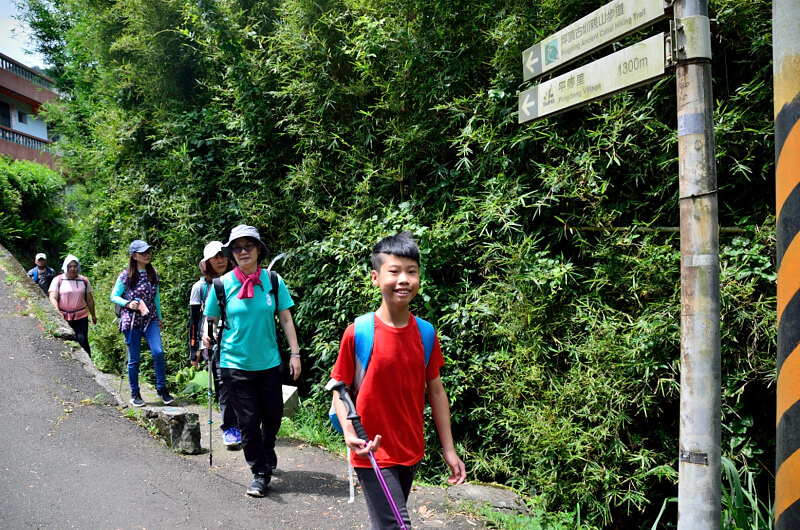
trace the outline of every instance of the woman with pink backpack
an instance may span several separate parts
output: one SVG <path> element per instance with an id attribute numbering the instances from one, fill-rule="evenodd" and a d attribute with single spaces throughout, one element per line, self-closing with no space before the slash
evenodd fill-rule
<path id="1" fill-rule="evenodd" d="M 92 293 L 92 288 L 87 278 L 80 274 L 80 266 L 78 258 L 70 253 L 63 261 L 62 269 L 63 273 L 55 277 L 52 281 L 49 288 L 49 299 L 51 303 L 62 315 L 68 324 L 75 331 L 77 343 L 91 356 L 88 338 L 88 315 L 91 314 L 92 323 L 96 325 L 95 305 Z"/>

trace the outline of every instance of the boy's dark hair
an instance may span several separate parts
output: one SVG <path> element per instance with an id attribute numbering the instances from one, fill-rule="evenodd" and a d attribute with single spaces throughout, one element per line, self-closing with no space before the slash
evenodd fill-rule
<path id="1" fill-rule="evenodd" d="M 415 260 L 419 266 L 420 256 L 420 252 L 412 233 L 409 231 L 405 231 L 396 235 L 387 237 L 381 240 L 373 247 L 371 257 L 372 266 L 374 270 L 379 271 L 384 261 L 384 255 L 392 255 Z"/>

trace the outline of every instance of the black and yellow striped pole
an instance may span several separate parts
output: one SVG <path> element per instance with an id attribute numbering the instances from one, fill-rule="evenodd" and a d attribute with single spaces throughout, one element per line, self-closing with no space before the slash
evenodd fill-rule
<path id="1" fill-rule="evenodd" d="M 773 0 L 773 57 L 776 166 L 777 256 L 777 327 L 778 331 L 777 372 L 776 503 L 775 508 L 776 528 L 780 530 L 800 529 L 800 0 Z"/>

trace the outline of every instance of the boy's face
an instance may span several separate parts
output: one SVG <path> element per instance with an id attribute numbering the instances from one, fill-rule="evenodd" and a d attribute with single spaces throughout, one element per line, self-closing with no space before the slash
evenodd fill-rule
<path id="1" fill-rule="evenodd" d="M 418 263 L 412 259 L 388 254 L 384 254 L 384 260 L 379 271 L 372 270 L 372 283 L 380 288 L 383 300 L 385 304 L 396 307 L 407 307 L 416 295 L 419 289 L 420 281 Z"/>

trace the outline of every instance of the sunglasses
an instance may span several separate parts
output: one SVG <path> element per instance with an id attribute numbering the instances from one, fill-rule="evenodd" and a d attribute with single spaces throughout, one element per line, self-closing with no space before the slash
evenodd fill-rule
<path id="1" fill-rule="evenodd" d="M 248 243 L 243 246 L 235 246 L 231 249 L 234 254 L 239 254 L 243 251 L 244 251 L 249 254 L 250 253 L 254 250 L 255 246 L 253 243 Z"/>
<path id="2" fill-rule="evenodd" d="M 150 255 L 151 253 L 151 249 L 150 251 L 149 249 L 142 252 L 137 252 L 138 254 L 143 255 Z"/>

